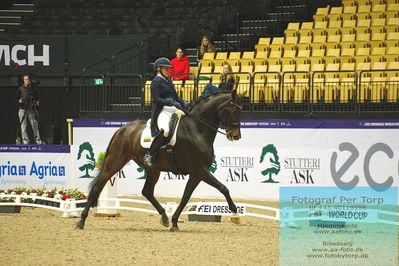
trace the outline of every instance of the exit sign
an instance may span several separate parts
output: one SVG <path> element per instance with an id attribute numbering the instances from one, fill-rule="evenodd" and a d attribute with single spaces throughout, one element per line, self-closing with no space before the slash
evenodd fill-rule
<path id="1" fill-rule="evenodd" d="M 102 79 L 94 79 L 94 84 L 97 85 L 103 85 L 104 84 L 104 80 Z"/>

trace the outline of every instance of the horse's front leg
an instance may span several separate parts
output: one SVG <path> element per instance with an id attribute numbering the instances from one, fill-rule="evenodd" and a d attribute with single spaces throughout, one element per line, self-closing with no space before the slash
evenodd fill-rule
<path id="1" fill-rule="evenodd" d="M 166 227 L 169 227 L 169 219 L 167 215 L 166 214 L 165 210 L 157 200 L 154 196 L 154 188 L 155 186 L 158 181 L 160 173 L 159 171 L 152 171 L 147 169 L 148 175 L 144 186 L 142 191 L 142 195 L 146 197 L 151 203 L 155 208 L 161 216 L 161 224 Z"/>
<path id="2" fill-rule="evenodd" d="M 184 208 L 188 202 L 193 192 L 198 185 L 201 180 L 196 176 L 194 176 L 190 174 L 190 176 L 185 188 L 185 190 L 181 201 L 175 212 L 172 217 L 172 226 L 170 230 L 172 232 L 177 232 L 179 231 L 177 223 L 180 215 Z"/>
<path id="3" fill-rule="evenodd" d="M 240 219 L 237 213 L 237 208 L 230 195 L 228 188 L 219 181 L 210 173 L 208 169 L 203 169 L 203 171 L 200 176 L 201 176 L 202 180 L 213 187 L 217 189 L 224 195 L 229 206 L 229 209 L 233 212 L 233 216 L 231 219 L 231 221 L 237 224 L 241 223 L 240 222 Z"/>

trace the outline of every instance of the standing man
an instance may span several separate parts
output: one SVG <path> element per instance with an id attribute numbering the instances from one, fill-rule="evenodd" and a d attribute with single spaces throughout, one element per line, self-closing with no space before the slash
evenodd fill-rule
<path id="1" fill-rule="evenodd" d="M 28 119 L 32 127 L 33 132 L 36 145 L 37 144 L 43 144 L 42 139 L 41 141 L 38 125 L 39 116 L 38 109 L 39 102 L 38 93 L 36 87 L 37 83 L 31 83 L 29 75 L 23 75 L 23 84 L 18 88 L 16 96 L 17 101 L 19 108 L 18 114 L 19 118 L 21 131 L 22 139 L 23 144 L 29 144 L 30 140 L 27 129 L 27 121 Z"/>

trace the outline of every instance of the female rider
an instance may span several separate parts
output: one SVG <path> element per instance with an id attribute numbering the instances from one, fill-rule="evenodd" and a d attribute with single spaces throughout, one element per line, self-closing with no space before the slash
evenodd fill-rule
<path id="1" fill-rule="evenodd" d="M 166 58 L 162 57 L 157 59 L 154 63 L 154 68 L 157 74 L 151 84 L 152 109 L 151 120 L 151 132 L 153 139 L 148 153 L 144 157 L 144 163 L 150 166 L 153 164 L 154 158 L 160 146 L 164 145 L 165 140 L 169 133 L 169 121 L 171 116 L 175 113 L 177 109 L 181 109 L 185 106 L 185 102 L 178 96 L 175 88 L 172 82 L 168 77 L 169 71 L 172 67 L 171 62 Z"/>

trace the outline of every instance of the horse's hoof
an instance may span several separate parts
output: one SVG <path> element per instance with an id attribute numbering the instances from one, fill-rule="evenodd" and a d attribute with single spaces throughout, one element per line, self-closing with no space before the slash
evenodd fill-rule
<path id="1" fill-rule="evenodd" d="M 161 217 L 160 221 L 161 225 L 163 225 L 165 227 L 169 227 L 170 225 L 169 219 L 166 217 L 167 218 Z"/>
<path id="2" fill-rule="evenodd" d="M 75 228 L 76 229 L 80 229 L 80 230 L 84 229 L 84 227 L 83 223 L 80 222 L 76 223 Z"/>
<path id="3" fill-rule="evenodd" d="M 234 216 L 232 217 L 231 218 L 231 222 L 235 223 L 236 224 L 240 224 L 241 222 L 241 220 L 239 216 Z"/>
<path id="4" fill-rule="evenodd" d="M 170 232 L 179 232 L 179 231 L 178 227 L 174 226 L 173 225 L 170 229 Z"/>

